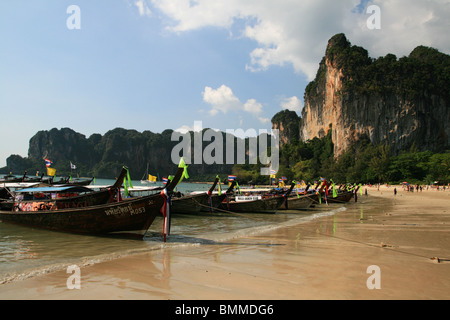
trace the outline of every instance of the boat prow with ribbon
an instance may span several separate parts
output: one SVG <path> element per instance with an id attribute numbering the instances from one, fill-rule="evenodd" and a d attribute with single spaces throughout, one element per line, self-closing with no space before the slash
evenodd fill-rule
<path id="1" fill-rule="evenodd" d="M 179 196 L 175 193 L 172 199 L 172 213 L 188 213 L 192 214 L 198 213 L 204 210 L 213 209 L 212 204 L 212 198 L 213 192 L 219 180 L 220 179 L 216 178 L 213 184 L 207 192 L 197 193 L 186 195 L 179 194 Z"/>

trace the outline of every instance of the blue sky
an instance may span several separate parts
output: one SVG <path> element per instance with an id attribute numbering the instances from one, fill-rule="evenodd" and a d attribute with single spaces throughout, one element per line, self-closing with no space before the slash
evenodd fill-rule
<path id="1" fill-rule="evenodd" d="M 1 133 L 0 167 L 6 165 L 6 158 L 12 154 L 27 156 L 29 139 L 39 130 L 68 127 L 88 136 L 94 133 L 102 134 L 117 127 L 142 131 L 161 132 L 166 129 L 192 128 L 195 121 L 202 121 L 204 127 L 221 129 L 271 129 L 270 119 L 285 107 L 300 114 L 303 103 L 304 88 L 314 76 L 329 37 L 344 31 L 352 43 L 363 46 L 375 57 L 391 52 L 399 56 L 406 55 L 418 44 L 433 46 L 446 53 L 450 53 L 449 26 L 450 1 L 396 0 L 379 1 L 247 0 L 119 0 L 21 1 L 5 0 L 0 3 L 0 87 Z M 378 5 L 381 9 L 381 30 L 369 30 L 365 24 L 369 16 L 365 11 L 368 5 Z M 80 29 L 68 30 L 66 22 L 71 15 L 66 12 L 70 4 L 80 7 Z"/>

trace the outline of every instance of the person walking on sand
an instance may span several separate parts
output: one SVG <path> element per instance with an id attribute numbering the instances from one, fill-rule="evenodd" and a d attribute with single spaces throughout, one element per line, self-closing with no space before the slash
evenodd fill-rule
<path id="1" fill-rule="evenodd" d="M 395 197 L 397 193 L 397 189 L 395 188 L 394 188 L 394 195 Z"/>

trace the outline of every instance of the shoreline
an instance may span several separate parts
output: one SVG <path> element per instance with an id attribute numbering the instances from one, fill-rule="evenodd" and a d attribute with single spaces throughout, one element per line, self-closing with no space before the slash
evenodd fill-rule
<path id="1" fill-rule="evenodd" d="M 360 299 L 450 299 L 450 224 L 450 191 L 425 190 L 421 192 L 408 192 L 397 186 L 364 187 L 369 196 L 359 195 L 356 204 L 353 199 L 346 205 L 347 209 L 332 215 L 296 225 L 280 228 L 220 243 L 170 247 L 82 267 L 80 289 L 68 290 L 67 281 L 70 276 L 65 270 L 0 285 L 0 299 L 50 299 L 94 299 L 208 300 L 305 300 L 324 299 L 337 300 Z M 380 289 L 368 289 L 372 285 L 380 284 Z M 430 259 L 437 256 L 439 261 Z M 397 187 L 397 196 L 393 191 Z"/>

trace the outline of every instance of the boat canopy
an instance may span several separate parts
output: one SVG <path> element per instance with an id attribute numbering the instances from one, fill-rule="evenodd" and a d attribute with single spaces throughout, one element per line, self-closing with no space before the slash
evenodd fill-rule
<path id="1" fill-rule="evenodd" d="M 56 187 L 43 187 L 29 188 L 21 189 L 14 192 L 17 193 L 49 193 L 66 192 L 70 191 L 71 192 L 92 192 L 92 190 L 88 188 L 81 186 L 60 186 Z"/>

